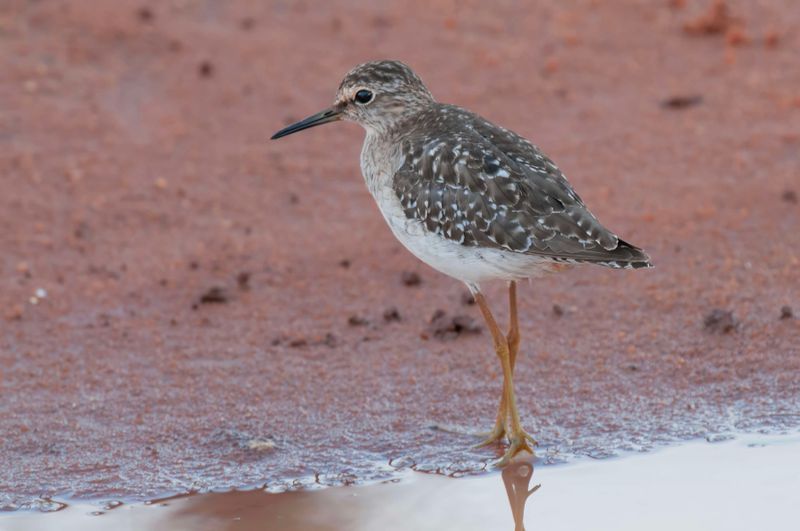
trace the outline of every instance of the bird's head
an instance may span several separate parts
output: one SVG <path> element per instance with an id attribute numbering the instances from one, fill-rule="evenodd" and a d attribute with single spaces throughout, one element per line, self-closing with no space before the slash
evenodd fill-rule
<path id="1" fill-rule="evenodd" d="M 385 60 L 365 63 L 354 68 L 346 74 L 338 89 L 332 106 L 320 112 L 287 127 L 273 135 L 273 140 L 315 126 L 339 120 L 346 120 L 358 123 L 368 131 L 379 132 L 386 131 L 405 118 L 434 102 L 433 97 L 417 75 L 406 65 L 398 61 Z"/>

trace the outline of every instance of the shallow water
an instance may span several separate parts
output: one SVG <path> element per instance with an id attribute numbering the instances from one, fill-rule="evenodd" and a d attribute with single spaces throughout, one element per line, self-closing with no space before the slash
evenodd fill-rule
<path id="1" fill-rule="evenodd" d="M 720 442 L 696 441 L 650 453 L 605 460 L 586 459 L 563 465 L 543 466 L 525 459 L 518 460 L 502 472 L 456 479 L 410 471 L 397 480 L 374 485 L 273 493 L 256 490 L 183 496 L 104 509 L 102 503 L 70 502 L 61 510 L 49 513 L 10 513 L 0 518 L 0 529 L 11 531 L 46 530 L 166 529 L 181 530 L 375 530 L 489 530 L 498 529 L 689 530 L 788 529 L 796 525 L 798 493 L 800 489 L 800 432 L 789 435 L 744 435 Z"/>

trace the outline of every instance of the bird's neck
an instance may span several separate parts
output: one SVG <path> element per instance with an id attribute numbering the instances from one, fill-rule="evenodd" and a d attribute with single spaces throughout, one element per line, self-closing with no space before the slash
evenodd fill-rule
<path id="1" fill-rule="evenodd" d="M 425 105 L 416 105 L 412 107 L 405 105 L 396 109 L 388 108 L 387 112 L 383 113 L 379 120 L 364 122 L 361 124 L 367 132 L 367 136 L 373 135 L 379 137 L 399 139 L 410 131 L 414 130 L 414 124 L 421 122 L 420 117 L 429 111 L 431 105 L 435 105 L 435 101 Z"/>
<path id="2" fill-rule="evenodd" d="M 362 148 L 360 160 L 361 169 L 368 188 L 373 195 L 380 193 L 381 189 L 391 182 L 393 175 L 402 165 L 401 142 L 399 138 L 394 135 L 367 129 L 366 135 Z"/>

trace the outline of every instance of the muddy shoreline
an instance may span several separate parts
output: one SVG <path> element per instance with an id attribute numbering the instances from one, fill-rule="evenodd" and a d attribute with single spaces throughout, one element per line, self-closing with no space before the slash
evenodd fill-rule
<path id="1" fill-rule="evenodd" d="M 644 454 L 630 454 L 618 459 L 596 460 L 582 459 L 565 466 L 545 466 L 521 455 L 502 471 L 458 479 L 406 471 L 393 480 L 357 486 L 272 493 L 257 489 L 236 489 L 150 500 L 147 504 L 97 503 L 69 500 L 54 514 L 22 512 L 0 513 L 0 525 L 9 531 L 82 529 L 88 531 L 124 528 L 190 530 L 306 530 L 416 529 L 420 530 L 549 529 L 696 529 L 711 530 L 750 529 L 761 524 L 780 529 L 793 519 L 793 494 L 800 485 L 800 475 L 796 474 L 800 436 L 797 432 L 780 435 L 737 434 L 729 440 L 714 442 L 694 441 Z"/>
<path id="2" fill-rule="evenodd" d="M 378 57 L 399 58 L 414 66 L 438 99 L 471 108 L 535 141 L 555 160 L 602 223 L 650 252 L 657 268 L 636 273 L 583 268 L 520 287 L 523 348 L 518 364 L 517 390 L 524 423 L 554 460 L 587 455 L 603 457 L 679 439 L 800 426 L 800 204 L 800 72 L 796 67 L 800 11 L 788 0 L 759 7 L 743 1 L 727 3 L 740 24 L 718 31 L 687 31 L 686 25 L 708 13 L 703 3 L 552 1 L 522 13 L 509 1 L 489 10 L 440 2 L 417 4 L 417 18 L 407 17 L 408 4 L 391 2 L 379 10 L 353 2 L 178 2 L 168 3 L 11 0 L 0 6 L 0 421 L 0 507 L 26 508 L 43 496 L 142 500 L 166 493 L 264 484 L 280 486 L 300 477 L 317 477 L 322 485 L 347 485 L 392 475 L 397 467 L 459 475 L 481 471 L 501 450 L 469 450 L 474 439 L 429 428 L 436 424 L 477 431 L 492 424 L 501 377 L 487 334 L 431 333 L 436 312 L 480 320 L 460 285 L 420 265 L 393 239 L 364 186 L 357 163 L 363 133 L 354 125 L 327 126 L 277 143 L 266 140 L 277 129 L 328 104 L 343 73 L 356 63 Z M 487 298 L 505 322 L 504 287 L 487 286 Z"/>

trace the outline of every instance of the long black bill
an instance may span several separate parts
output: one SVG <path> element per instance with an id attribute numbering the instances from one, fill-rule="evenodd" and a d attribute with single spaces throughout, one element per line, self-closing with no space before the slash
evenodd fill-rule
<path id="1" fill-rule="evenodd" d="M 274 134 L 270 139 L 277 139 L 300 131 L 306 129 L 327 123 L 339 120 L 341 116 L 341 112 L 332 108 L 330 108 L 308 117 L 281 130 Z"/>

